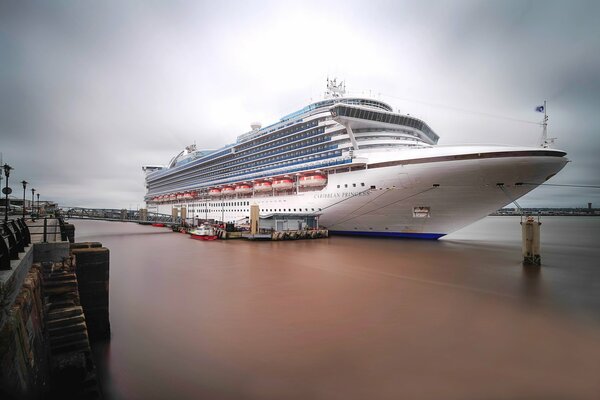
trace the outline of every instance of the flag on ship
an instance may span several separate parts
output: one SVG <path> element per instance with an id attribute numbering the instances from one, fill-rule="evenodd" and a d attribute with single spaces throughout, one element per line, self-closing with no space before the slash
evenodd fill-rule
<path id="1" fill-rule="evenodd" d="M 535 109 L 536 112 L 544 112 L 544 107 L 545 109 L 544 105 L 539 105 L 541 106 L 537 106 Z"/>

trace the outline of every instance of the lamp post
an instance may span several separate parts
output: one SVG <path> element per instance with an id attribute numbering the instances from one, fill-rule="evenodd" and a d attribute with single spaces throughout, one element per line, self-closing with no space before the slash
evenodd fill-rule
<path id="1" fill-rule="evenodd" d="M 33 218 L 35 206 L 34 198 L 35 190 L 34 188 L 31 188 L 32 199 L 31 202 L 31 207 L 32 221 L 34 217 Z"/>
<path id="2" fill-rule="evenodd" d="M 40 195 L 41 194 L 37 193 L 37 205 L 38 213 L 39 215 L 41 211 L 40 208 L 40 202 L 39 197 L 40 199 Z"/>
<path id="3" fill-rule="evenodd" d="M 21 182 L 23 186 L 23 204 L 22 202 L 23 210 L 23 222 L 25 219 L 25 213 L 26 215 L 25 209 L 26 209 L 25 205 L 26 187 L 28 183 L 28 182 L 24 180 Z"/>
<path id="4" fill-rule="evenodd" d="M 14 169 L 7 164 L 3 164 L 3 168 L 6 179 L 5 188 L 4 187 L 3 192 L 5 195 L 5 217 L 4 219 L 7 224 L 8 221 L 8 211 L 10 207 L 9 199 L 9 195 L 11 192 L 10 188 L 8 187 L 10 171 L 12 169 Z"/>

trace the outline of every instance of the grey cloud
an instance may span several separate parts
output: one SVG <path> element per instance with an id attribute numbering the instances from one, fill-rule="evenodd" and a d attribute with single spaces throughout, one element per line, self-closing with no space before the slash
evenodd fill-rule
<path id="1" fill-rule="evenodd" d="M 257 119 L 266 124 L 302 106 L 322 90 L 321 85 L 328 72 L 347 79 L 349 88 L 368 89 L 394 96 L 388 102 L 405 112 L 424 117 L 442 137 L 442 143 L 483 142 L 532 144 L 539 135 L 539 127 L 401 100 L 410 99 L 529 120 L 540 118 L 531 109 L 544 99 L 549 101 L 551 135 L 559 136 L 558 146 L 567 150 L 573 162 L 552 181 L 564 183 L 598 184 L 600 139 L 594 117 L 600 106 L 600 30 L 597 26 L 600 6 L 594 2 L 507 1 L 501 2 L 460 1 L 456 2 L 264 2 L 260 3 L 171 1 L 45 2 L 4 1 L 0 5 L 0 151 L 15 168 L 14 176 L 34 182 L 43 192 L 64 204 L 118 207 L 141 203 L 144 192 L 141 164 L 165 163 L 184 146 L 195 141 L 201 148 L 216 148 L 232 141 Z M 523 205 L 576 205 L 590 201 L 600 203 L 598 192 L 540 188 L 523 199 Z"/>

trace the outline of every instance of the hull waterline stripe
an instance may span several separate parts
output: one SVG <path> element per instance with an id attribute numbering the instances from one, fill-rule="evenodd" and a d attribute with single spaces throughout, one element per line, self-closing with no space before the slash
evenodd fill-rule
<path id="1" fill-rule="evenodd" d="M 336 235 L 359 236 L 383 237 L 406 238 L 421 239 L 432 240 L 436 240 L 446 235 L 441 233 L 419 233 L 397 232 L 384 232 L 362 231 L 334 231 L 330 230 L 329 233 Z"/>

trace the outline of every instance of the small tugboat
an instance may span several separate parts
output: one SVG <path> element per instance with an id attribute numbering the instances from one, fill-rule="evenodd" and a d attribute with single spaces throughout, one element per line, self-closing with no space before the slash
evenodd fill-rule
<path id="1" fill-rule="evenodd" d="M 202 240 L 216 240 L 218 237 L 215 230 L 212 226 L 207 224 L 203 224 L 195 229 L 189 231 L 191 239 Z"/>

